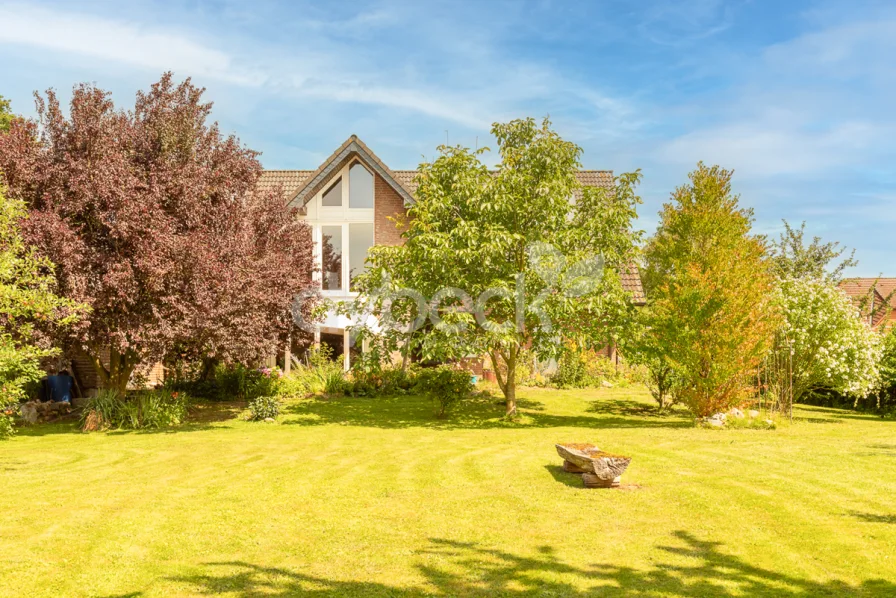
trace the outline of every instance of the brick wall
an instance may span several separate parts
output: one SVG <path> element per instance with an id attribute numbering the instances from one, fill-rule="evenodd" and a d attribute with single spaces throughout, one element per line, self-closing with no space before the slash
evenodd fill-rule
<path id="1" fill-rule="evenodd" d="M 401 222 L 405 221 L 406 211 L 402 198 L 395 191 L 381 176 L 375 174 L 374 195 L 375 199 L 374 232 L 374 240 L 376 245 L 400 245 L 403 241 L 395 222 L 388 218 L 393 218 Z"/>

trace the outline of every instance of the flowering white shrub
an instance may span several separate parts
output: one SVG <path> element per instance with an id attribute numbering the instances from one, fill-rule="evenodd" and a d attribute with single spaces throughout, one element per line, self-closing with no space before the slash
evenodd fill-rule
<path id="1" fill-rule="evenodd" d="M 815 387 L 825 387 L 857 397 L 867 396 L 877 386 L 882 349 L 881 337 L 869 327 L 861 315 L 858 308 L 844 292 L 829 282 L 809 279 L 788 279 L 779 282 L 776 292 L 783 319 L 783 326 L 780 335 L 779 350 L 791 346 L 793 351 L 793 376 L 794 400 L 798 401 L 803 394 Z"/>

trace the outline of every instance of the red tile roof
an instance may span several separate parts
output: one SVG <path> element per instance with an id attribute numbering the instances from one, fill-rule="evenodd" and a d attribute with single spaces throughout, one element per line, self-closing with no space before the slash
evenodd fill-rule
<path id="1" fill-rule="evenodd" d="M 311 175 L 314 171 L 306 170 L 264 170 L 257 184 L 257 189 L 262 192 L 272 191 L 278 188 L 282 189 L 284 197 L 290 197 L 296 193 Z"/>
<path id="2" fill-rule="evenodd" d="M 839 287 L 857 302 L 863 301 L 873 290 L 874 298 L 874 312 L 872 316 L 872 326 L 876 326 L 890 316 L 889 312 L 896 309 L 896 278 L 850 278 L 840 282 Z M 877 308 L 885 302 L 889 297 L 889 310 Z M 869 305 L 864 308 L 864 312 L 868 312 L 873 308 Z"/>

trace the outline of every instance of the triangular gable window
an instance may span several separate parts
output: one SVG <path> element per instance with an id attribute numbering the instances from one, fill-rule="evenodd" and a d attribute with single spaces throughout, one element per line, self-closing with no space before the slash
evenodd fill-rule
<path id="1" fill-rule="evenodd" d="M 349 173 L 349 207 L 356 209 L 372 209 L 374 206 L 374 180 L 373 176 L 368 169 L 359 162 L 355 162 L 350 168 Z"/>
<path id="2" fill-rule="evenodd" d="M 321 200 L 321 205 L 329 207 L 338 207 L 342 205 L 342 180 L 341 176 L 332 186 L 323 193 Z"/>

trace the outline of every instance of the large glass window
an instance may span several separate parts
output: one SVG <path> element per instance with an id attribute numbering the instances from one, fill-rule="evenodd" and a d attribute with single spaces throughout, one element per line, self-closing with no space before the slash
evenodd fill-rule
<path id="1" fill-rule="evenodd" d="M 334 207 L 338 207 L 342 205 L 342 193 L 341 176 L 330 188 L 326 190 L 322 196 L 321 203 L 322 206 Z"/>
<path id="2" fill-rule="evenodd" d="M 373 209 L 374 205 L 374 179 L 372 174 L 361 163 L 356 163 L 351 166 L 349 173 L 349 208 Z"/>
<path id="3" fill-rule="evenodd" d="M 349 287 L 350 291 L 355 291 L 354 285 L 354 281 L 357 275 L 363 273 L 366 268 L 365 263 L 369 249 L 373 246 L 374 240 L 374 225 L 371 223 L 351 223 L 349 226 Z"/>
<path id="4" fill-rule="evenodd" d="M 342 226 L 321 226 L 322 288 L 324 290 L 342 290 Z"/>

